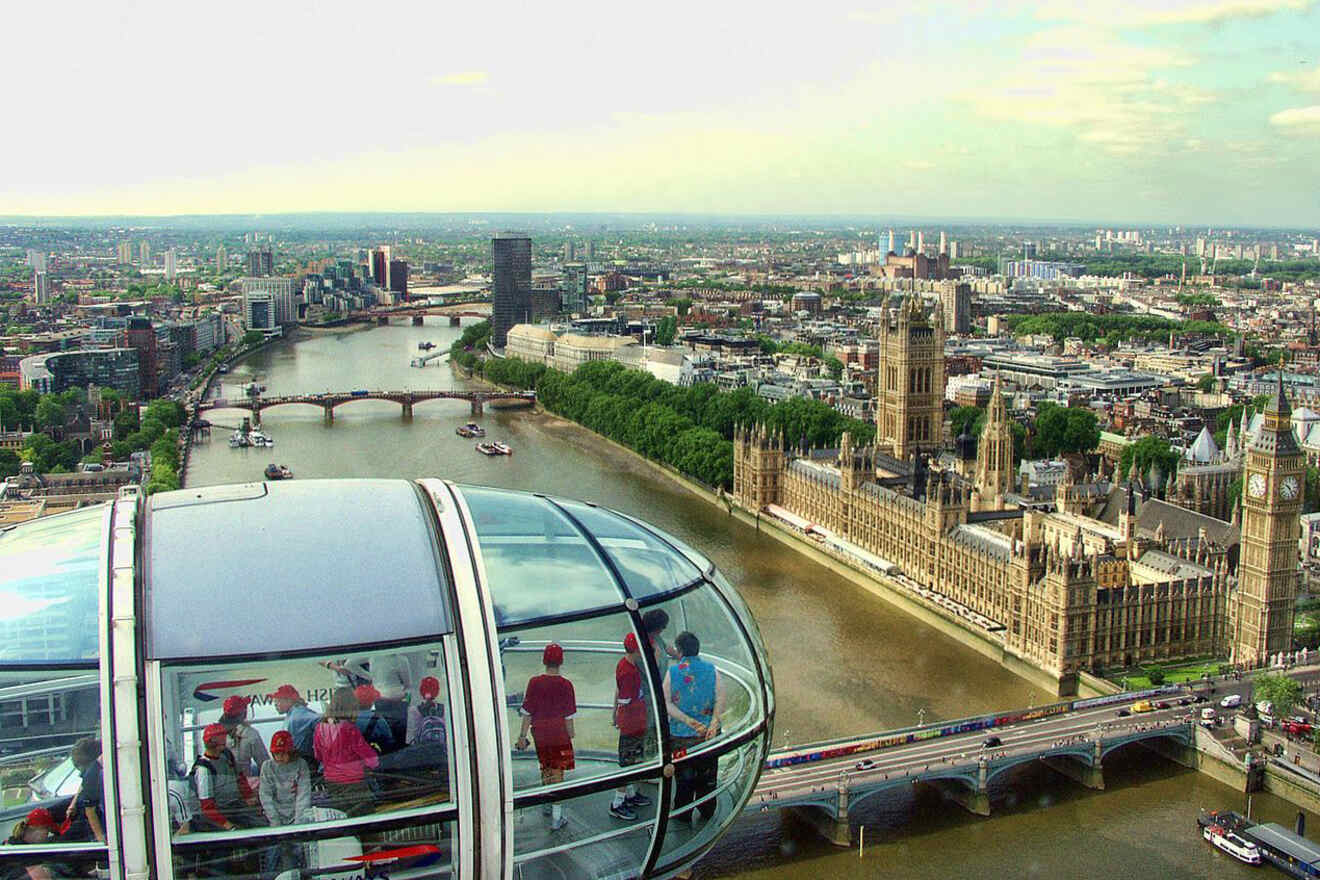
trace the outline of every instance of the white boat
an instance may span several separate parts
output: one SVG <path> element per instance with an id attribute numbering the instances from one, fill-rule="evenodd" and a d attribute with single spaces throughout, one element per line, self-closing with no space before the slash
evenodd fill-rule
<path id="1" fill-rule="evenodd" d="M 268 447 L 274 445 L 274 439 L 255 429 L 249 432 L 247 439 L 250 445 L 258 447 Z"/>
<path id="2" fill-rule="evenodd" d="M 497 441 L 481 442 L 475 445 L 476 450 L 488 456 L 507 455 L 511 455 L 511 449 L 507 445 Z"/>
<path id="3" fill-rule="evenodd" d="M 229 446 L 232 448 L 239 448 L 248 446 L 249 444 L 248 438 L 239 430 L 235 430 L 229 439 Z"/>
<path id="4" fill-rule="evenodd" d="M 1217 848 L 1244 863 L 1258 866 L 1263 860 L 1258 846 L 1234 833 L 1226 830 L 1217 824 L 1211 824 L 1204 827 L 1203 832 L 1203 837 Z"/>
<path id="5" fill-rule="evenodd" d="M 511 447 L 504 443 L 499 441 L 493 441 L 491 445 L 492 445 L 498 454 L 505 455 L 511 455 L 512 453 Z"/>

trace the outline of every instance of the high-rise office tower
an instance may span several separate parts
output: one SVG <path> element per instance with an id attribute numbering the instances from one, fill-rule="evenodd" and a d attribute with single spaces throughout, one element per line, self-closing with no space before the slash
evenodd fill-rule
<path id="1" fill-rule="evenodd" d="M 946 234 L 942 229 L 939 234 L 939 254 L 948 254 Z"/>
<path id="2" fill-rule="evenodd" d="M 388 290 L 401 295 L 401 299 L 407 301 L 409 265 L 406 261 L 398 259 L 389 259 L 387 272 Z"/>
<path id="3" fill-rule="evenodd" d="M 37 271 L 33 273 L 33 290 L 31 301 L 34 305 L 43 306 L 49 304 L 50 298 L 49 278 L 47 272 L 43 271 Z"/>
<path id="4" fill-rule="evenodd" d="M 216 268 L 217 272 L 222 273 L 226 270 L 228 261 L 228 256 L 226 247 L 222 244 L 218 246 L 216 254 Z"/>
<path id="5" fill-rule="evenodd" d="M 261 277 L 270 276 L 273 272 L 273 252 L 267 249 L 248 252 L 248 276 L 253 277 Z"/>
<path id="6" fill-rule="evenodd" d="M 149 318 L 141 317 L 130 317 L 124 335 L 124 347 L 136 349 L 138 356 L 139 392 L 141 399 L 151 399 L 157 396 L 158 387 L 157 374 L 158 369 L 156 332 Z"/>
<path id="7" fill-rule="evenodd" d="M 589 262 L 595 259 L 596 255 L 596 250 L 594 240 L 588 240 L 586 244 L 586 258 Z"/>
<path id="8" fill-rule="evenodd" d="M 151 264 L 151 251 L 149 242 L 145 240 L 141 240 L 139 248 L 140 260 L 140 266 L 144 268 Z"/>
<path id="9" fill-rule="evenodd" d="M 917 235 L 916 244 L 916 253 L 924 253 L 924 232 L 919 230 L 916 234 Z"/>
<path id="10" fill-rule="evenodd" d="M 888 238 L 887 253 L 896 253 L 895 248 L 895 235 L 894 231 L 891 227 L 888 231 Z"/>
<path id="11" fill-rule="evenodd" d="M 166 280 L 172 280 L 176 277 L 177 269 L 176 263 L 177 259 L 176 251 L 171 248 L 165 252 L 164 259 L 164 272 Z"/>
<path id="12" fill-rule="evenodd" d="M 493 273 L 492 296 L 492 340 L 494 345 L 501 348 L 506 345 L 508 330 L 517 323 L 527 320 L 530 313 L 531 263 L 531 238 L 520 233 L 506 232 L 496 235 L 492 240 Z M 588 254 L 592 249 L 592 244 L 588 241 Z"/>
<path id="13" fill-rule="evenodd" d="M 563 262 L 567 263 L 572 262 L 575 258 L 575 246 L 573 240 L 568 240 L 564 242 L 563 251 Z"/>
<path id="14" fill-rule="evenodd" d="M 118 244 L 117 262 L 122 265 L 130 265 L 132 262 L 132 243 L 128 241 L 123 241 Z"/>
<path id="15" fill-rule="evenodd" d="M 392 248 L 388 245 L 383 245 L 371 250 L 369 257 L 369 263 L 371 270 L 371 279 L 376 286 L 387 290 L 391 289 L 390 278 L 390 266 L 392 258 Z"/>
<path id="16" fill-rule="evenodd" d="M 951 241 L 949 245 L 949 260 L 955 260 L 959 258 L 959 246 L 957 241 Z"/>

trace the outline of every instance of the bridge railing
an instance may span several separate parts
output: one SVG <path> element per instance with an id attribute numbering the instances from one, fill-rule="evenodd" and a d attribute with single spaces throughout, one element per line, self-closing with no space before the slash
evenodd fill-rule
<path id="1" fill-rule="evenodd" d="M 766 769 L 772 769 L 874 751 L 915 742 L 978 731 L 1110 704 L 1133 701 L 1181 692 L 1179 685 L 1166 685 L 1144 691 L 1123 693 L 1055 703 L 997 714 L 973 716 L 965 718 L 906 727 L 862 737 L 848 737 L 797 746 L 771 753 L 766 760 Z"/>

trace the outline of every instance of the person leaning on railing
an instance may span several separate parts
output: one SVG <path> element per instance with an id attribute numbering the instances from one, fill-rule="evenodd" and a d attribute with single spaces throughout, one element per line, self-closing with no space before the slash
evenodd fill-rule
<path id="1" fill-rule="evenodd" d="M 670 667 L 663 683 L 666 708 L 669 719 L 671 739 L 675 754 L 690 749 L 719 735 L 726 699 L 723 677 L 713 664 L 699 657 L 700 641 L 692 632 L 682 632 L 676 637 L 675 644 L 682 659 Z M 718 755 L 684 762 L 678 773 L 673 810 L 676 814 L 689 803 L 704 798 L 715 790 L 718 772 Z M 715 813 L 716 801 L 712 798 L 704 801 L 697 808 L 703 818 L 708 819 Z"/>

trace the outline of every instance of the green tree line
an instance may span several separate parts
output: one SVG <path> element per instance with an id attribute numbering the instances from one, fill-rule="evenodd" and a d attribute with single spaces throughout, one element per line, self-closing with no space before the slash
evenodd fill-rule
<path id="1" fill-rule="evenodd" d="M 710 382 L 683 387 L 664 382 L 643 371 L 630 369 L 615 361 L 596 361 L 584 364 L 571 373 L 512 358 L 482 360 L 477 369 L 486 379 L 508 387 L 535 388 L 540 404 L 548 410 L 576 422 L 647 457 L 666 464 L 709 485 L 731 489 L 733 474 L 733 436 L 737 426 L 764 422 L 774 433 L 782 432 L 788 444 L 822 448 L 836 445 L 843 430 L 850 431 L 858 444 L 874 441 L 874 425 L 844 416 L 823 402 L 797 397 L 772 405 L 747 387 L 724 393 Z"/>
<path id="2" fill-rule="evenodd" d="M 1125 341 L 1166 341 L 1170 332 L 1185 334 L 1200 334 L 1227 339 L 1235 337 L 1233 331 L 1218 322 L 1196 321 L 1177 321 L 1153 315 L 1111 314 L 1098 315 L 1087 312 L 1066 311 L 1035 315 L 1015 314 L 1005 315 L 1003 319 L 1013 335 L 1049 335 L 1058 343 L 1069 337 L 1077 337 L 1086 342 L 1101 342 L 1112 345 Z"/>

